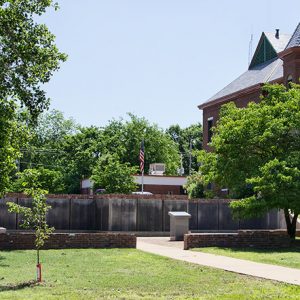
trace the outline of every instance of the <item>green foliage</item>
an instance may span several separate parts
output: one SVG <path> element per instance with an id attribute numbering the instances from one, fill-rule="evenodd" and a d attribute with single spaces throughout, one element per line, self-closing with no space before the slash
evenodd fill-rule
<path id="1" fill-rule="evenodd" d="M 61 149 L 60 149 L 66 137 L 74 134 L 77 132 L 79 127 L 73 119 L 65 119 L 62 112 L 55 110 L 50 111 L 39 115 L 36 123 L 30 123 L 29 129 L 30 128 L 31 139 L 27 147 L 22 149 L 23 157 L 20 163 L 20 169 L 21 171 L 28 168 L 37 168 L 42 166 L 53 169 L 58 170 L 60 165 Z"/>
<path id="2" fill-rule="evenodd" d="M 185 174 L 189 174 L 190 164 L 190 154 L 191 156 L 191 171 L 198 171 L 198 164 L 196 155 L 194 155 L 194 151 L 201 150 L 202 148 L 202 127 L 200 123 L 196 123 L 198 124 L 193 124 L 186 128 L 180 128 L 179 124 L 170 126 L 166 131 L 166 132 L 178 146 L 179 151 L 182 155 L 183 159 L 183 166 Z"/>
<path id="3" fill-rule="evenodd" d="M 186 183 L 185 188 L 187 191 L 188 195 L 190 199 L 193 198 L 202 198 L 205 196 L 204 193 L 204 187 L 203 183 L 202 176 L 199 172 L 194 172 L 193 174 L 187 177 L 187 185 Z"/>
<path id="4" fill-rule="evenodd" d="M 292 84 L 292 88 L 288 89 L 281 85 L 266 85 L 263 89 L 263 95 L 259 104 L 251 103 L 245 108 L 239 109 L 232 103 L 223 106 L 220 115 L 220 119 L 215 129 L 211 145 L 214 151 L 210 153 L 200 153 L 199 160 L 202 164 L 201 171 L 206 182 L 215 182 L 230 189 L 231 196 L 244 199 L 232 203 L 233 213 L 238 217 L 250 217 L 259 215 L 272 208 L 285 209 L 289 235 L 293 235 L 289 228 L 290 224 L 293 227 L 300 210 L 299 178 L 300 168 L 300 86 Z M 289 220 L 289 211 L 294 215 L 293 220 Z"/>
<path id="5" fill-rule="evenodd" d="M 25 145 L 29 138 L 26 125 L 24 127 L 24 113 L 18 115 L 16 103 L 19 103 L 30 111 L 32 119 L 35 120 L 38 114 L 46 108 L 49 102 L 42 88 L 43 84 L 47 83 L 50 79 L 54 71 L 58 70 L 60 62 L 66 60 L 66 55 L 59 52 L 54 43 L 55 36 L 50 33 L 46 26 L 36 22 L 36 17 L 42 15 L 48 7 L 52 6 L 57 7 L 51 0 L 6 0 L 0 2 L 0 118 L 0 194 L 5 193 L 9 184 L 10 175 L 12 175 L 16 168 L 16 162 L 20 160 L 20 149 Z"/>
<path id="6" fill-rule="evenodd" d="M 80 180 L 83 178 L 87 178 L 92 175 L 92 171 L 96 164 L 98 158 L 102 152 L 103 147 L 102 145 L 103 141 L 102 136 L 101 129 L 93 126 L 92 127 L 80 128 L 76 134 L 66 136 L 58 148 L 60 148 L 58 164 L 60 169 L 64 175 L 64 180 L 66 187 L 66 193 L 80 193 Z"/>
<path id="7" fill-rule="evenodd" d="M 66 60 L 66 55 L 59 52 L 54 42 L 55 38 L 44 24 L 38 24 L 35 17 L 44 14 L 47 8 L 53 5 L 57 8 L 52 0 L 17 0 L 0 1 L 0 42 L 1 46 L 0 59 L 0 99 L 7 101 L 10 98 L 17 100 L 27 107 L 33 116 L 37 116 L 42 111 L 48 107 L 49 101 L 46 97 L 45 93 L 42 89 L 42 85 L 49 81 L 54 71 L 59 70 L 59 63 Z"/>
<path id="8" fill-rule="evenodd" d="M 39 169 L 25 169 L 24 171 L 17 174 L 18 178 L 12 185 L 11 190 L 13 192 L 22 192 L 29 186 L 36 188 L 40 188 L 46 190 L 50 193 L 63 193 L 65 189 L 63 178 L 63 174 L 59 171 L 52 170 L 46 169 L 42 167 L 37 168 Z"/>
<path id="9" fill-rule="evenodd" d="M 92 179 L 94 183 L 94 187 L 101 187 L 106 189 L 106 193 L 121 193 L 128 194 L 136 190 L 137 186 L 132 175 L 137 172 L 137 167 L 130 167 L 130 163 L 121 163 L 119 159 L 116 155 L 109 155 L 109 154 L 99 158 L 96 166 L 93 171 Z"/>
<path id="10" fill-rule="evenodd" d="M 5 101 L 0 99 L 0 195 L 2 195 L 6 192 L 9 185 L 10 179 L 10 175 L 15 171 L 17 166 L 16 163 L 21 157 L 20 148 L 25 142 L 28 138 L 28 132 L 24 123 L 18 120 L 18 116 L 16 112 L 16 105 L 11 101 Z"/>
<path id="11" fill-rule="evenodd" d="M 55 148 L 64 140 L 65 136 L 76 134 L 80 128 L 78 124 L 71 118 L 65 118 L 62 112 L 54 109 L 50 111 L 40 114 L 37 120 L 37 123 L 33 125 L 32 129 L 32 133 L 34 137 L 32 144 L 37 147 L 42 147 L 46 145 Z"/>
<path id="12" fill-rule="evenodd" d="M 20 170 L 30 169 L 42 167 L 62 173 L 66 193 L 80 193 L 80 180 L 91 176 L 99 158 L 103 157 L 104 161 L 107 155 L 118 157 L 120 164 L 128 164 L 130 167 L 139 166 L 139 152 L 142 139 L 145 139 L 145 171 L 147 172 L 149 168 L 149 164 L 157 162 L 166 164 L 166 173 L 172 175 L 176 174 L 177 169 L 180 165 L 180 159 L 177 146 L 175 142 L 155 124 L 151 124 L 145 119 L 129 114 L 129 120 L 112 120 L 106 127 L 81 127 L 75 123 L 72 119 L 66 119 L 61 112 L 55 110 L 48 113 L 44 113 L 39 116 L 36 124 L 30 125 L 30 129 L 32 137 L 29 144 L 26 149 L 22 149 L 23 155 L 20 165 Z M 54 191 L 54 186 L 49 190 Z"/>
<path id="13" fill-rule="evenodd" d="M 28 164 L 22 164 L 21 167 L 32 168 L 41 165 L 59 171 L 64 174 L 65 192 L 70 193 L 76 193 L 80 192 L 80 179 L 90 177 L 99 157 L 105 157 L 109 155 L 117 156 L 121 164 L 129 164 L 131 167 L 139 165 L 139 156 L 140 144 L 143 138 L 145 139 L 145 168 L 147 172 L 150 163 L 158 162 L 165 163 L 168 174 L 175 174 L 180 162 L 178 151 L 176 145 L 171 138 L 155 125 L 150 124 L 147 120 L 129 114 L 130 119 L 126 121 L 122 119 L 110 121 L 107 126 L 100 128 L 94 126 L 88 127 L 79 127 L 71 120 L 66 120 L 61 113 L 56 111 L 50 114 L 42 114 L 38 121 L 38 126 L 32 129 L 34 138 L 27 152 L 24 153 L 24 161 Z"/>
<path id="14" fill-rule="evenodd" d="M 25 194 L 32 197 L 32 208 L 22 206 L 12 202 L 7 202 L 9 212 L 13 213 L 17 213 L 22 216 L 22 220 L 21 227 L 28 229 L 34 229 L 35 233 L 35 246 L 37 250 L 37 263 L 39 263 L 39 251 L 43 246 L 45 242 L 49 237 L 54 230 L 54 228 L 48 226 L 46 219 L 46 215 L 51 207 L 46 203 L 46 199 L 45 195 L 47 191 L 34 187 L 38 185 L 35 181 L 34 177 L 29 180 L 26 185 L 28 188 L 25 189 Z"/>
<path id="15" fill-rule="evenodd" d="M 139 153 L 141 141 L 144 140 L 145 154 L 145 172 L 147 173 L 149 168 L 149 164 L 154 163 L 166 163 L 166 174 L 172 175 L 176 174 L 177 169 L 180 164 L 180 159 L 177 147 L 174 141 L 155 124 L 151 124 L 144 118 L 139 118 L 132 114 L 128 114 L 131 119 L 127 121 L 121 120 L 115 121 L 117 120 L 110 121 L 109 125 L 104 128 L 102 137 L 104 146 L 103 153 L 114 153 L 118 155 L 122 163 L 128 163 L 132 166 L 136 166 L 139 165 Z"/>

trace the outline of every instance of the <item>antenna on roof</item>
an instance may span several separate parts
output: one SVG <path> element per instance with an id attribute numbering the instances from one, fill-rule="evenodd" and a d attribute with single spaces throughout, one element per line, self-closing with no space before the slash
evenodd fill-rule
<path id="1" fill-rule="evenodd" d="M 248 66 L 250 65 L 252 57 L 253 40 L 253 33 L 251 33 L 251 36 L 249 44 L 248 57 Z"/>

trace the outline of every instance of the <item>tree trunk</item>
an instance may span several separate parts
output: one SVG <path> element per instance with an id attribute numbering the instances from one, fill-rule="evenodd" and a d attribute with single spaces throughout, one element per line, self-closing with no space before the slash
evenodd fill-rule
<path id="1" fill-rule="evenodd" d="M 296 227 L 297 223 L 298 213 L 295 212 L 293 217 L 291 219 L 291 216 L 288 209 L 286 207 L 284 210 L 286 224 L 287 228 L 287 232 L 289 236 L 293 239 L 295 239 L 296 233 Z"/>

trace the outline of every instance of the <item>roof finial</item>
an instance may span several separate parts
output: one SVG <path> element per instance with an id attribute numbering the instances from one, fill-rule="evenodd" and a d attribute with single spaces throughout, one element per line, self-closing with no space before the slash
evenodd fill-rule
<path id="1" fill-rule="evenodd" d="M 275 36 L 278 40 L 279 38 L 279 29 L 276 29 L 276 33 Z"/>

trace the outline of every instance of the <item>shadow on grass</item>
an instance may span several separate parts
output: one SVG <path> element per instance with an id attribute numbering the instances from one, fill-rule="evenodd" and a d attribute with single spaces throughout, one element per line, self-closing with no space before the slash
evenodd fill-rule
<path id="1" fill-rule="evenodd" d="M 16 284 L 0 285 L 0 292 L 9 291 L 20 290 L 28 287 L 32 287 L 38 285 L 37 281 L 33 280 L 32 281 L 22 282 Z"/>
<path id="2" fill-rule="evenodd" d="M 231 252 L 244 252 L 263 253 L 261 254 L 270 253 L 289 253 L 291 252 L 300 253 L 300 243 L 297 243 L 292 246 L 287 248 L 254 248 L 256 247 L 251 248 L 247 248 L 229 247 L 217 247 L 220 249 L 225 250 L 230 249 Z"/>

